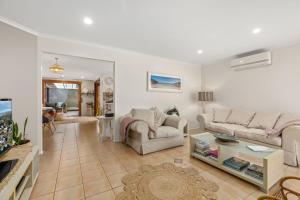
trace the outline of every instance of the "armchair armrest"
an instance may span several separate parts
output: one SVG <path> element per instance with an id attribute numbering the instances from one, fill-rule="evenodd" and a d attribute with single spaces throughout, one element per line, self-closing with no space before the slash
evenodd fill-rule
<path id="1" fill-rule="evenodd" d="M 182 134 L 184 131 L 184 127 L 186 126 L 187 122 L 188 121 L 184 119 L 176 116 L 167 116 L 167 117 L 164 123 L 164 126 L 168 126 L 173 127 L 179 129 L 179 130 Z"/>
<path id="2" fill-rule="evenodd" d="M 149 140 L 149 127 L 147 123 L 143 121 L 136 121 L 131 124 L 130 129 L 140 135 L 141 141 L 141 142 L 145 142 Z"/>
<path id="3" fill-rule="evenodd" d="M 213 118 L 213 113 L 208 113 L 204 114 L 201 114 L 197 116 L 197 118 L 200 124 L 200 127 L 201 131 L 204 131 L 207 123 L 212 122 Z"/>
<path id="4" fill-rule="evenodd" d="M 120 117 L 119 118 L 119 122 L 121 123 L 122 122 L 124 118 L 133 116 L 130 114 L 132 113 L 128 113 Z"/>
<path id="5" fill-rule="evenodd" d="M 294 125 L 286 128 L 282 131 L 282 147 L 285 152 L 285 163 L 290 165 L 295 166 L 300 165 L 300 126 L 298 125 Z"/>

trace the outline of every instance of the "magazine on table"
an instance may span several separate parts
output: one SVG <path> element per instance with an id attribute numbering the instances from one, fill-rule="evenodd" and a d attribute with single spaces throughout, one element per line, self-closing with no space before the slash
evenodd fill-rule
<path id="1" fill-rule="evenodd" d="M 247 145 L 247 149 L 248 148 L 253 151 L 258 152 L 273 152 L 273 149 L 268 147 L 257 145 Z"/>

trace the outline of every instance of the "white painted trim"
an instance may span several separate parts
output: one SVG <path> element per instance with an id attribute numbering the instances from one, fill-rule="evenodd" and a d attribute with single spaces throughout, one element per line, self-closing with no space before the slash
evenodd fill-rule
<path id="1" fill-rule="evenodd" d="M 1 16 L 0 17 L 0 21 L 14 27 L 26 32 L 27 32 L 36 36 L 39 36 L 39 33 L 28 27 L 20 24 L 14 21 Z"/>

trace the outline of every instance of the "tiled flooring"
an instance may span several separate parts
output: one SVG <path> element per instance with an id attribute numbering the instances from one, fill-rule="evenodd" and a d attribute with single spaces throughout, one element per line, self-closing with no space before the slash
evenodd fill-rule
<path id="1" fill-rule="evenodd" d="M 223 200 L 236 200 L 240 199 L 253 200 L 262 194 L 257 188 L 239 179 L 225 173 L 195 159 L 189 157 L 188 137 L 185 146 L 162 151 L 143 156 L 139 155 L 130 148 L 120 143 L 114 143 L 109 141 L 102 143 L 98 141 L 96 135 L 97 127 L 95 122 L 87 122 L 79 124 L 62 124 L 58 125 L 56 133 L 53 135 L 47 132 L 44 133 L 44 153 L 40 161 L 40 174 L 30 199 L 39 200 L 78 200 L 82 199 L 91 200 L 109 200 L 114 199 L 115 195 L 122 190 L 121 178 L 127 173 L 136 170 L 141 164 L 159 164 L 165 162 L 174 162 L 174 158 L 182 158 L 184 161 L 183 166 L 192 166 L 200 171 L 202 176 L 209 180 L 216 182 L 220 188 L 218 192 L 218 199 Z M 300 169 L 285 166 L 286 175 L 300 176 Z"/>

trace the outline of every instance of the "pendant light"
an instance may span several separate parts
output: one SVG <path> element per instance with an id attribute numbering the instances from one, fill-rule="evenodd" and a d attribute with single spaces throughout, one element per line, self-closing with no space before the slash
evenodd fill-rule
<path id="1" fill-rule="evenodd" d="M 53 65 L 49 67 L 50 71 L 54 73 L 63 73 L 64 72 L 64 68 L 60 65 L 58 63 L 58 59 L 60 58 L 55 57 L 56 63 Z"/>

